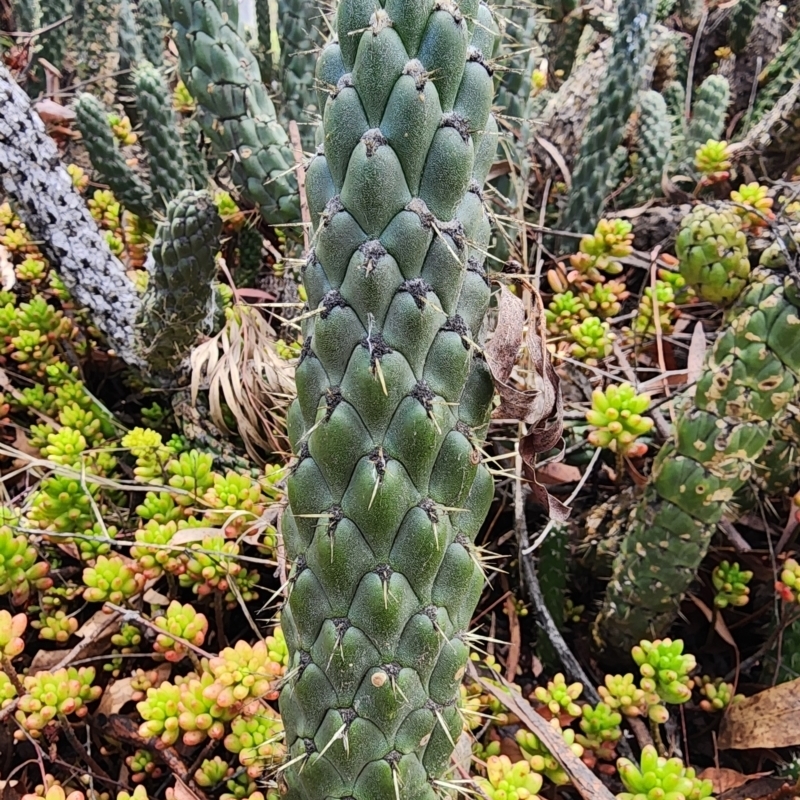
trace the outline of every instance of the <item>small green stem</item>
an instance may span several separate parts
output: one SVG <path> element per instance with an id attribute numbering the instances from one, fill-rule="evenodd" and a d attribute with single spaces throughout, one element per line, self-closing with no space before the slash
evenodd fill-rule
<path id="1" fill-rule="evenodd" d="M 650 728 L 652 737 L 657 750 L 660 756 L 666 757 L 667 751 L 661 735 L 659 724 L 651 719 L 650 721 Z"/>

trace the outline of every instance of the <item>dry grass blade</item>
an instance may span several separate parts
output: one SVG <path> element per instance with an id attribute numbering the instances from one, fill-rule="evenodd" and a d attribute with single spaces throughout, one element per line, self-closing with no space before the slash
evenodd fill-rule
<path id="1" fill-rule="evenodd" d="M 224 406 L 228 407 L 237 424 L 237 432 L 241 436 L 250 457 L 259 462 L 264 461 L 264 452 L 283 452 L 289 449 L 285 429 L 285 414 L 295 390 L 293 365 L 278 356 L 274 346 L 276 335 L 257 309 L 239 304 L 219 334 L 195 348 L 191 356 L 191 395 L 193 404 L 201 388 L 207 388 L 211 419 L 221 431 L 232 433 L 224 418 Z"/>

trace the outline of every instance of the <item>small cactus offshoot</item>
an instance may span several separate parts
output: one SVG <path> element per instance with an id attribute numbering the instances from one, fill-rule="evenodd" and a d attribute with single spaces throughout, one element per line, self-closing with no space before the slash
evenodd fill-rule
<path id="1" fill-rule="evenodd" d="M 747 586 L 753 575 L 752 571 L 742 569 L 736 561 L 732 564 L 725 560 L 715 567 L 712 574 L 712 582 L 716 592 L 714 602 L 716 608 L 725 608 L 729 606 L 739 607 L 746 605 L 749 600 L 749 587 Z"/>
<path id="2" fill-rule="evenodd" d="M 626 758 L 619 759 L 617 763 L 620 778 L 628 791 L 617 795 L 618 800 L 689 800 L 704 800 L 712 795 L 713 788 L 710 780 L 701 780 L 697 777 L 694 769 L 685 767 L 679 758 L 668 759 L 658 756 L 656 749 L 651 745 L 647 745 L 642 751 L 639 766 Z"/>
<path id="3" fill-rule="evenodd" d="M 613 384 L 604 389 L 595 389 L 592 396 L 592 408 L 586 412 L 586 419 L 593 428 L 589 435 L 589 442 L 595 446 L 609 449 L 613 452 L 634 457 L 643 455 L 646 450 L 646 445 L 636 442 L 637 438 L 649 432 L 654 423 L 651 419 L 643 416 L 649 406 L 649 398 L 646 394 L 639 395 L 630 384 L 624 383 L 618 386 Z"/>

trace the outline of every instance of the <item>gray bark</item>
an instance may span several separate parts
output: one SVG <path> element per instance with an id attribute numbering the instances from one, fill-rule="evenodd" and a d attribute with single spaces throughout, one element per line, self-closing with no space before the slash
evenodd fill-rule
<path id="1" fill-rule="evenodd" d="M 5 67 L 0 64 L 0 182 L 5 192 L 14 202 L 18 214 L 77 302 L 88 310 L 94 323 L 106 336 L 110 347 L 129 364 L 141 366 L 142 362 L 135 348 L 135 323 L 140 301 L 122 263 L 111 254 L 81 195 L 73 188 L 71 179 L 59 159 L 57 149 L 24 91 L 18 87 Z"/>

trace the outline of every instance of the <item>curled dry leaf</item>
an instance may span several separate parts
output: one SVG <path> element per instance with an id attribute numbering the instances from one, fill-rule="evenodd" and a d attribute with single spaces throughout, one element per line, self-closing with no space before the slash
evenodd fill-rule
<path id="1" fill-rule="evenodd" d="M 701 772 L 698 776 L 701 780 L 708 780 L 712 781 L 714 794 L 721 794 L 744 785 L 752 781 L 766 776 L 772 773 L 767 772 L 762 772 L 746 775 L 732 769 L 722 768 L 707 768 Z"/>
<path id="2" fill-rule="evenodd" d="M 44 123 L 57 124 L 68 123 L 75 119 L 77 113 L 71 108 L 60 104 L 48 98 L 44 98 L 34 104 L 34 108 Z"/>
<path id="3" fill-rule="evenodd" d="M 280 452 L 289 449 L 285 431 L 285 412 L 296 393 L 293 367 L 277 355 L 274 347 L 275 333 L 257 309 L 239 303 L 219 334 L 195 348 L 191 356 L 191 396 L 194 403 L 203 382 L 207 384 L 211 419 L 220 430 L 231 433 L 223 417 L 223 400 L 236 419 L 237 429 L 251 458 L 260 463 L 264 461 L 261 451 Z"/>
<path id="4" fill-rule="evenodd" d="M 526 315 L 525 304 L 501 284 L 496 328 L 485 349 L 485 358 L 493 377 L 501 402 L 493 414 L 494 418 L 519 420 L 529 425 L 527 434 L 520 439 L 519 451 L 525 466 L 525 474 L 530 482 L 533 499 L 548 510 L 551 519 L 565 521 L 570 511 L 537 480 L 535 462 L 536 456 L 554 448 L 561 439 L 563 427 L 563 404 L 560 382 L 547 351 L 543 308 L 540 296 L 533 287 L 525 283 L 525 290 L 535 303 L 533 313 Z M 518 364 L 525 328 L 525 388 L 520 389 L 512 381 L 512 373 Z"/>
<path id="5" fill-rule="evenodd" d="M 770 749 L 800 745 L 800 678 L 786 683 L 779 684 L 730 706 L 722 722 L 718 742 L 720 749 L 748 749 L 761 748 Z"/>

